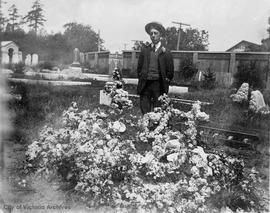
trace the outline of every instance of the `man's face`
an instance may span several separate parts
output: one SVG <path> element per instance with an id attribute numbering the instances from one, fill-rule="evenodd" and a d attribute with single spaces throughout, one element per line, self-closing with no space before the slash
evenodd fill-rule
<path id="1" fill-rule="evenodd" d="M 160 40 L 161 39 L 161 35 L 159 31 L 153 28 L 150 30 L 150 34 L 151 42 L 152 40 L 153 44 L 157 44 Z"/>

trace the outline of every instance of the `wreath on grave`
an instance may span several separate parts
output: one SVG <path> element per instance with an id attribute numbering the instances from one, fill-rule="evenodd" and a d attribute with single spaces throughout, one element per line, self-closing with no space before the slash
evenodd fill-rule
<path id="1" fill-rule="evenodd" d="M 110 106 L 116 109 L 123 110 L 121 109 L 128 108 L 132 108 L 133 106 L 132 102 L 130 99 L 129 101 L 128 92 L 124 90 L 124 83 L 120 74 L 120 73 L 119 69 L 116 68 L 113 72 L 113 80 L 115 81 L 110 82 L 106 82 L 106 83 L 103 90 L 111 100 L 110 102 Z"/>

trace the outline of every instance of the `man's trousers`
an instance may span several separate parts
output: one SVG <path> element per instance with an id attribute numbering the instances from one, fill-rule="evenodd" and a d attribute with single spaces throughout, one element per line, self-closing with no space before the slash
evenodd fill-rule
<path id="1" fill-rule="evenodd" d="M 153 111 L 154 108 L 160 106 L 160 102 L 158 101 L 158 97 L 162 95 L 161 93 L 161 89 L 159 80 L 147 80 L 146 84 L 141 94 L 140 95 L 140 107 L 143 114 Z"/>

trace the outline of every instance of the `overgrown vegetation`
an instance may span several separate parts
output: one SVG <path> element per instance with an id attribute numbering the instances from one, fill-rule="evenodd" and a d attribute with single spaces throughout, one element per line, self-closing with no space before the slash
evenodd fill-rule
<path id="1" fill-rule="evenodd" d="M 40 70 L 45 69 L 52 70 L 55 65 L 53 62 L 49 61 L 43 61 L 45 62 L 40 62 L 38 65 L 38 66 Z"/>
<path id="2" fill-rule="evenodd" d="M 198 71 L 198 70 L 195 64 L 193 64 L 193 62 L 192 58 L 186 57 L 181 63 L 180 67 L 180 71 L 185 80 L 190 80 L 195 76 Z"/>
<path id="3" fill-rule="evenodd" d="M 5 64 L 4 67 L 11 70 L 15 73 L 19 74 L 23 74 L 24 72 L 25 67 L 25 63 L 23 62 L 18 62 L 20 63 L 9 64 Z"/>
<path id="4" fill-rule="evenodd" d="M 205 89 L 213 89 L 215 86 L 216 75 L 214 70 L 213 70 L 211 66 L 209 67 L 208 67 L 206 71 L 203 72 L 203 76 L 202 87 Z"/>
<path id="5" fill-rule="evenodd" d="M 240 61 L 237 71 L 234 75 L 235 83 L 234 81 L 234 86 L 238 88 L 243 84 L 241 83 L 248 83 L 252 89 L 264 89 L 265 87 L 266 76 L 267 66 L 263 67 L 259 66 L 259 62 L 258 64 L 257 61 L 253 61 L 245 62 Z"/>

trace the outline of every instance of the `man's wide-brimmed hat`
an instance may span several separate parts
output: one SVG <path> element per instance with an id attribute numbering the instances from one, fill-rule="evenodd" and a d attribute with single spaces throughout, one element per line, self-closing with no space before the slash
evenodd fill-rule
<path id="1" fill-rule="evenodd" d="M 148 34 L 150 34 L 150 30 L 153 28 L 157 30 L 161 33 L 162 36 L 164 36 L 166 31 L 162 24 L 157 22 L 152 22 L 148 23 L 145 27 L 145 29 Z"/>

